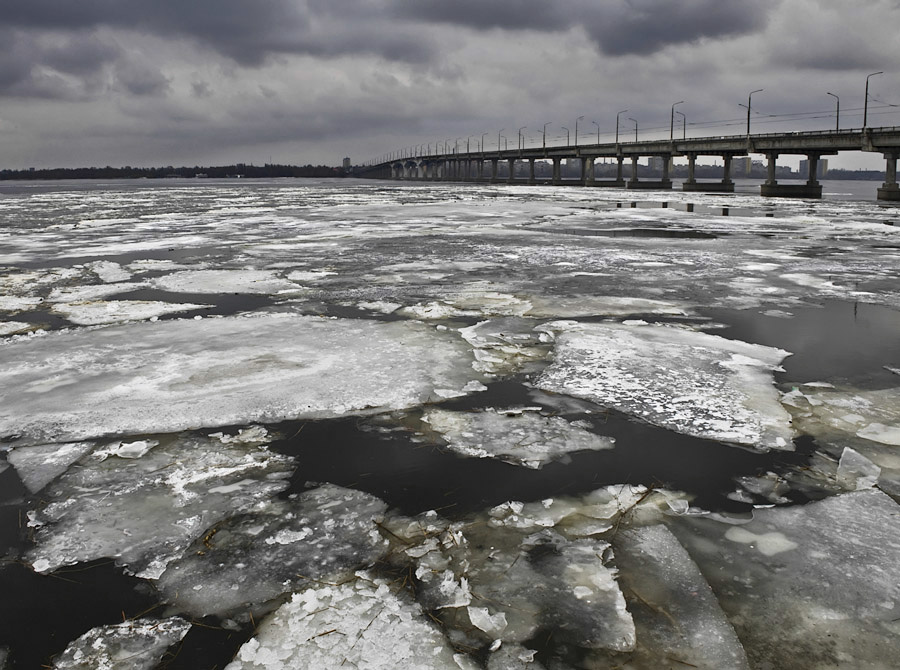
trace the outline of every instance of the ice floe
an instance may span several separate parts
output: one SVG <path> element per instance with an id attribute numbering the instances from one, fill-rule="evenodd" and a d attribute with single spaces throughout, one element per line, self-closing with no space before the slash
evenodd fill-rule
<path id="1" fill-rule="evenodd" d="M 884 670 L 895 665 L 900 631 L 900 506 L 883 493 L 872 489 L 834 496 L 801 506 L 755 510 L 752 521 L 741 525 L 722 524 L 714 520 L 681 517 L 674 529 L 709 581 L 742 642 L 752 666 L 790 669 L 855 667 L 864 670 Z"/>
<path id="2" fill-rule="evenodd" d="M 457 336 L 417 322 L 382 322 L 283 315 L 146 322 L 85 331 L 51 332 L 44 337 L 0 343 L 0 435 L 19 435 L 18 443 L 40 443 L 89 439 L 107 434 L 173 432 L 189 428 L 277 421 L 290 418 L 322 418 L 414 406 L 427 401 L 462 395 L 476 388 L 479 375 L 472 370 L 472 350 Z"/>
<path id="3" fill-rule="evenodd" d="M 138 320 L 152 319 L 163 315 L 196 310 L 211 307 L 211 305 L 206 305 L 186 303 L 172 303 L 157 301 L 123 300 L 119 301 L 103 301 L 55 304 L 52 310 L 62 315 L 72 322 L 79 325 L 98 325 Z"/>
<path id="4" fill-rule="evenodd" d="M 597 323 L 553 322 L 539 328 L 556 338 L 553 363 L 535 380 L 535 386 L 544 390 L 581 397 L 675 431 L 698 437 L 746 445 L 761 449 L 793 450 L 790 416 L 781 405 L 771 376 L 788 352 L 675 327 Z"/>
<path id="5" fill-rule="evenodd" d="M 0 336 L 10 335 L 24 333 L 37 327 L 34 324 L 16 321 L 8 321 L 4 322 L 0 322 Z"/>
<path id="6" fill-rule="evenodd" d="M 13 313 L 32 310 L 43 302 L 42 298 L 36 297 L 5 295 L 0 295 L 0 311 Z"/>
<path id="7" fill-rule="evenodd" d="M 92 629 L 68 645 L 64 652 L 55 658 L 52 666 L 53 670 L 151 670 L 157 666 L 168 649 L 182 640 L 191 627 L 191 623 L 177 617 L 165 619 L 138 619 Z"/>
<path id="8" fill-rule="evenodd" d="M 28 489 L 34 493 L 44 488 L 48 483 L 68 469 L 70 465 L 95 448 L 96 444 L 89 442 L 42 445 L 19 447 L 11 450 L 7 455 L 7 460 L 15 469 L 18 475 Z"/>
<path id="9" fill-rule="evenodd" d="M 387 505 L 374 496 L 332 485 L 324 485 L 292 497 L 287 501 L 273 501 L 250 512 L 232 516 L 209 529 L 178 559 L 170 563 L 158 583 L 159 590 L 178 610 L 196 616 L 229 614 L 241 608 L 253 609 L 283 594 L 324 583 L 344 582 L 357 570 L 368 567 L 384 554 L 388 545 L 375 525 L 382 520 Z"/>
<path id="10" fill-rule="evenodd" d="M 273 294 L 288 291 L 297 291 L 301 288 L 293 282 L 282 278 L 267 270 L 209 269 L 205 270 L 185 270 L 161 276 L 150 281 L 154 287 L 173 292 L 207 294 L 232 293 L 265 294 Z"/>
<path id="11" fill-rule="evenodd" d="M 86 265 L 104 282 L 111 283 L 126 281 L 131 278 L 131 273 L 116 262 L 102 260 L 93 262 Z"/>
<path id="12" fill-rule="evenodd" d="M 148 282 L 114 282 L 116 283 L 58 287 L 53 289 L 46 300 L 51 303 L 80 303 L 95 300 L 120 293 L 125 293 L 148 287 Z"/>
<path id="13" fill-rule="evenodd" d="M 463 412 L 435 409 L 428 409 L 421 419 L 446 440 L 448 448 L 464 455 L 483 458 L 490 457 L 531 468 L 539 468 L 546 463 L 576 451 L 611 449 L 614 445 L 614 440 L 591 432 L 577 422 L 570 422 L 560 417 L 544 417 L 531 408 L 512 412 L 487 408 L 483 411 Z"/>
<path id="14" fill-rule="evenodd" d="M 351 667 L 363 670 L 393 670 L 397 668 L 426 667 L 435 670 L 475 670 L 478 666 L 466 656 L 455 651 L 447 639 L 414 601 L 399 586 L 365 572 L 359 572 L 353 580 L 340 585 L 312 587 L 296 594 L 260 625 L 256 636 L 244 644 L 226 670 L 292 670 L 296 668 L 326 668 Z"/>
<path id="15" fill-rule="evenodd" d="M 114 456 L 101 452 L 101 456 L 84 458 L 78 467 L 69 469 L 43 491 L 41 507 L 29 513 L 30 524 L 35 530 L 35 546 L 27 552 L 27 558 L 37 572 L 49 572 L 63 566 L 109 556 L 136 575 L 147 578 L 159 578 L 169 562 L 181 555 L 186 547 L 207 529 L 228 516 L 249 512 L 287 487 L 287 480 L 296 466 L 291 458 L 272 453 L 257 445 L 236 442 L 224 443 L 215 438 L 185 437 L 152 448 L 139 458 Z"/>

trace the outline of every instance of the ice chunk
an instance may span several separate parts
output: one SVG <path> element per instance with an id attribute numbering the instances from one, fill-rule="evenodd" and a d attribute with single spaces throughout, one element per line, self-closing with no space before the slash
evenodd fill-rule
<path id="1" fill-rule="evenodd" d="M 128 292 L 147 287 L 148 282 L 124 282 L 95 285 L 73 286 L 58 287 L 52 290 L 47 300 L 52 303 L 77 303 L 96 300 L 115 294 Z"/>
<path id="2" fill-rule="evenodd" d="M 872 489 L 838 495 L 802 506 L 756 509 L 751 522 L 736 526 L 709 519 L 680 517 L 673 528 L 706 576 L 742 642 L 752 667 L 775 667 L 786 670 L 816 667 L 878 669 L 895 666 L 900 636 L 900 506 L 882 492 Z"/>
<path id="3" fill-rule="evenodd" d="M 558 296 L 529 297 L 532 307 L 523 315 L 537 317 L 564 318 L 573 318 L 591 316 L 625 316 L 635 314 L 655 314 L 673 316 L 687 316 L 693 312 L 685 306 L 659 300 L 641 298 L 610 296 L 581 295 L 576 297 Z"/>
<path id="4" fill-rule="evenodd" d="M 77 442 L 60 444 L 40 445 L 25 447 L 18 447 L 10 451 L 6 457 L 30 492 L 35 493 L 41 490 L 52 480 L 67 470 L 70 465 L 92 450 L 95 445 L 90 442 Z"/>
<path id="5" fill-rule="evenodd" d="M 10 335 L 26 332 L 37 327 L 34 324 L 16 321 L 6 321 L 4 322 L 0 322 L 0 336 Z"/>
<path id="6" fill-rule="evenodd" d="M 845 447 L 840 459 L 837 471 L 838 482 L 848 490 L 861 490 L 875 486 L 881 474 L 881 469 L 860 453 L 849 447 Z"/>
<path id="7" fill-rule="evenodd" d="M 354 571 L 371 566 L 388 548 L 376 525 L 383 515 L 387 505 L 374 496 L 332 485 L 325 485 L 300 494 L 294 500 L 273 502 L 250 513 L 234 516 L 216 525 L 190 547 L 181 558 L 170 563 L 159 581 L 159 590 L 181 611 L 196 616 L 228 613 L 238 608 L 258 606 L 286 592 L 299 590 L 312 584 L 342 582 L 352 575 Z"/>
<path id="8" fill-rule="evenodd" d="M 293 459 L 255 447 L 198 437 L 185 437 L 156 447 L 138 459 L 111 458 L 88 460 L 81 467 L 69 470 L 46 489 L 41 497 L 47 503 L 32 514 L 36 526 L 35 545 L 26 556 L 38 572 L 48 572 L 63 566 L 110 556 L 131 572 L 145 578 L 158 578 L 169 562 L 180 555 L 190 543 L 212 525 L 230 515 L 246 512 L 283 490 L 294 467 Z"/>
<path id="9" fill-rule="evenodd" d="M 495 651 L 488 657 L 487 670 L 544 670 L 544 666 L 539 661 L 535 660 L 536 651 L 516 644 L 503 644 L 499 649 Z"/>
<path id="10" fill-rule="evenodd" d="M 637 644 L 625 667 L 650 670 L 667 667 L 672 663 L 678 666 L 735 670 L 749 669 L 748 663 L 740 641 L 699 569 L 679 542 L 664 525 L 619 530 L 613 541 L 617 565 L 620 571 L 619 577 L 635 623 Z"/>
<path id="11" fill-rule="evenodd" d="M 475 670 L 478 666 L 464 656 L 456 654 L 448 641 L 412 599 L 395 585 L 361 571 L 356 580 L 339 585 L 311 588 L 296 594 L 260 625 L 256 636 L 244 644 L 226 670 L 293 670 L 297 668 L 330 668 L 349 667 L 367 670 L 425 667 L 436 670 Z"/>
<path id="12" fill-rule="evenodd" d="M 474 366 L 476 370 L 496 375 L 511 374 L 530 371 L 537 362 L 543 362 L 549 352 L 549 346 L 540 340 L 540 336 L 533 331 L 533 322 L 516 318 L 505 318 L 481 322 L 473 326 L 463 328 L 459 331 L 463 338 L 472 345 L 476 361 Z"/>
<path id="13" fill-rule="evenodd" d="M 100 260 L 87 264 L 87 267 L 94 271 L 101 280 L 106 283 L 110 283 L 126 281 L 131 278 L 131 273 L 123 268 L 117 263 L 110 261 L 104 261 Z"/>
<path id="14" fill-rule="evenodd" d="M 132 442 L 115 442 L 95 451 L 93 455 L 96 459 L 103 460 L 111 456 L 133 459 L 142 457 L 151 449 L 159 444 L 156 440 L 140 440 Z"/>
<path id="15" fill-rule="evenodd" d="M 296 291 L 301 289 L 297 284 L 277 276 L 274 272 L 265 270 L 254 270 L 206 269 L 204 270 L 187 270 L 173 273 L 150 280 L 154 287 L 173 292 L 209 294 L 227 293 L 274 294 L 286 291 Z"/>
<path id="16" fill-rule="evenodd" d="M 431 408 L 423 416 L 423 420 L 446 440 L 450 449 L 468 456 L 498 458 L 504 461 L 532 468 L 539 468 L 546 463 L 576 451 L 611 449 L 615 442 L 610 438 L 599 436 L 560 417 L 544 417 L 532 411 L 523 412 L 511 415 L 497 410 L 488 410 L 476 412 L 458 412 Z"/>
<path id="17" fill-rule="evenodd" d="M 195 310 L 212 307 L 208 305 L 186 303 L 172 303 L 156 301 L 122 300 L 124 301 L 103 301 L 55 304 L 52 310 L 62 315 L 72 322 L 79 325 L 97 325 L 115 323 L 125 321 L 143 320 L 168 314 Z"/>
<path id="18" fill-rule="evenodd" d="M 0 311 L 11 312 L 29 311 L 42 303 L 42 299 L 38 297 L 29 297 L 6 295 L 0 295 Z"/>
<path id="19" fill-rule="evenodd" d="M 555 360 L 534 383 L 538 388 L 588 399 L 669 429 L 698 437 L 752 446 L 762 449 L 793 449 L 790 417 L 781 405 L 772 381 L 772 372 L 788 353 L 782 350 L 731 340 L 708 334 L 664 326 L 631 326 L 616 324 L 579 324 L 571 322 L 554 322 L 540 328 L 556 336 Z"/>
<path id="20" fill-rule="evenodd" d="M 900 426 L 889 426 L 878 422 L 874 422 L 868 424 L 856 432 L 859 437 L 883 444 L 895 446 L 900 446 Z"/>
<path id="21" fill-rule="evenodd" d="M 68 645 L 64 652 L 54 659 L 52 669 L 57 670 L 151 670 L 156 667 L 169 647 L 181 641 L 191 627 L 191 623 L 180 618 L 175 617 L 161 620 L 151 619 L 139 619 L 92 629 Z"/>
<path id="22" fill-rule="evenodd" d="M 413 406 L 436 398 L 435 389 L 464 395 L 473 378 L 471 349 L 455 335 L 416 322 L 382 322 L 286 315 L 126 324 L 93 330 L 54 332 L 40 338 L 0 343 L 0 434 L 21 434 L 20 444 L 83 440 L 111 433 L 167 433 L 189 428 L 278 421 L 290 418 L 319 418 Z"/>

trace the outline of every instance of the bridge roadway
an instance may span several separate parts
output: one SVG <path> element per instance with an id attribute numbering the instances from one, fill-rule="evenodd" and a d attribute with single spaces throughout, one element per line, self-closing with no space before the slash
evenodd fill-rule
<path id="1" fill-rule="evenodd" d="M 822 156 L 835 155 L 842 151 L 881 152 L 886 160 L 886 180 L 878 190 L 878 199 L 900 201 L 900 187 L 897 180 L 897 162 L 900 155 L 900 126 L 837 131 L 817 131 L 709 137 L 675 140 L 660 140 L 513 149 L 500 151 L 456 152 L 401 157 L 383 163 L 362 168 L 356 173 L 362 177 L 410 180 L 474 181 L 497 183 L 538 183 L 535 177 L 535 161 L 551 159 L 553 166 L 551 183 L 600 187 L 607 186 L 634 189 L 672 189 L 669 168 L 672 157 L 686 157 L 688 161 L 688 178 L 683 184 L 684 191 L 734 192 L 731 172 L 733 158 L 753 154 L 766 155 L 768 163 L 768 178 L 761 186 L 762 196 L 821 198 L 822 187 L 818 180 L 818 161 Z M 809 162 L 809 176 L 806 184 L 779 184 L 776 178 L 776 161 L 779 155 L 806 155 Z M 722 157 L 724 164 L 722 181 L 702 182 L 695 179 L 695 162 L 698 156 Z M 659 157 L 662 165 L 662 177 L 657 180 L 639 180 L 637 166 L 640 157 Z M 599 158 L 614 158 L 617 162 L 617 177 L 613 179 L 595 179 L 594 161 Z M 580 159 L 580 178 L 562 180 L 560 163 L 565 159 Z M 516 177 L 516 163 L 520 161 L 528 162 L 528 178 Z M 502 160 L 508 163 L 508 178 L 502 179 L 498 176 L 498 165 Z M 627 158 L 631 161 L 631 178 L 625 181 L 623 165 Z M 486 174 L 485 165 L 490 163 L 490 172 Z"/>

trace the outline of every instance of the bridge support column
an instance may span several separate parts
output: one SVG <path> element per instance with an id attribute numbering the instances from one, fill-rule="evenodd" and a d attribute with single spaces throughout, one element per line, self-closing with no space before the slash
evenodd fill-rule
<path id="1" fill-rule="evenodd" d="M 595 158 L 592 157 L 587 159 L 587 166 L 586 185 L 593 186 L 595 182 Z"/>
<path id="2" fill-rule="evenodd" d="M 634 155 L 631 157 L 632 167 L 631 174 L 631 178 L 628 183 L 628 187 L 632 188 L 631 184 L 637 184 L 639 180 L 638 179 L 638 156 Z"/>
<path id="3" fill-rule="evenodd" d="M 886 160 L 886 178 L 882 187 L 878 188 L 877 194 L 878 200 L 900 201 L 900 187 L 897 180 L 897 163 L 900 153 L 885 153 L 884 156 Z"/>
<path id="4" fill-rule="evenodd" d="M 482 181 L 484 177 L 484 162 L 483 158 L 476 161 L 476 181 Z"/>
<path id="5" fill-rule="evenodd" d="M 696 184 L 695 173 L 696 166 L 696 162 L 697 154 L 688 154 L 688 178 L 683 186 L 693 185 Z"/>
<path id="6" fill-rule="evenodd" d="M 516 162 L 516 158 L 507 159 L 508 167 L 508 183 L 514 183 L 516 180 L 515 170 Z"/>
<path id="7" fill-rule="evenodd" d="M 490 182 L 495 183 L 499 181 L 498 176 L 498 167 L 499 159 L 491 159 L 491 177 Z"/>
<path id="8" fill-rule="evenodd" d="M 733 191 L 733 182 L 731 178 L 733 156 L 730 154 L 725 154 L 723 157 L 724 166 L 723 170 L 723 174 L 722 185 L 731 185 Z"/>
<path id="9" fill-rule="evenodd" d="M 536 159 L 532 158 L 528 158 L 529 168 L 529 172 L 528 183 L 532 185 L 536 183 L 535 172 L 535 165 Z"/>
<path id="10" fill-rule="evenodd" d="M 672 160 L 672 156 L 666 155 L 662 157 L 662 180 L 663 185 L 668 184 L 668 187 L 671 188 L 671 181 L 669 176 L 670 166 Z"/>
<path id="11" fill-rule="evenodd" d="M 809 175 L 807 183 L 802 185 L 788 184 L 778 184 L 775 178 L 775 160 L 778 154 L 773 152 L 768 154 L 768 179 L 761 187 L 761 195 L 769 197 L 821 198 L 822 192 L 822 186 L 817 180 L 817 173 L 819 153 L 808 153 Z"/>
<path id="12" fill-rule="evenodd" d="M 561 157 L 553 157 L 552 183 L 555 185 L 561 184 L 562 181 L 561 176 Z"/>
<path id="13" fill-rule="evenodd" d="M 617 174 L 616 181 L 620 183 L 620 184 L 624 184 L 623 167 L 624 157 L 618 155 L 617 160 Z"/>

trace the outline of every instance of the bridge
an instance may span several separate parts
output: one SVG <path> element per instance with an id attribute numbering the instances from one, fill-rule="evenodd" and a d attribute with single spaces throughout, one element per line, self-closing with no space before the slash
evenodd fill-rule
<path id="1" fill-rule="evenodd" d="M 452 151 L 413 155 L 401 155 L 380 163 L 362 167 L 355 173 L 361 177 L 400 180 L 448 181 L 524 184 L 541 183 L 657 190 L 673 188 L 668 169 L 674 156 L 688 159 L 688 177 L 681 187 L 686 191 L 715 192 L 733 192 L 732 163 L 734 158 L 755 154 L 767 156 L 768 177 L 761 187 L 761 196 L 822 198 L 822 186 L 818 179 L 818 162 L 821 157 L 845 151 L 881 152 L 886 161 L 886 180 L 876 193 L 879 200 L 900 201 L 900 187 L 897 180 L 897 162 L 900 155 L 900 127 L 866 128 L 852 130 L 818 131 L 703 137 L 697 138 L 589 144 L 465 152 Z M 809 176 L 806 184 L 779 184 L 776 178 L 776 160 L 781 155 L 804 155 L 808 160 Z M 722 157 L 724 165 L 721 181 L 698 181 L 695 177 L 695 163 L 699 156 Z M 662 179 L 638 179 L 638 160 L 643 157 L 659 158 L 662 165 Z M 617 163 L 616 179 L 595 179 L 595 160 L 613 158 Z M 580 177 L 564 180 L 561 175 L 561 162 L 570 159 L 580 160 Z M 535 161 L 552 161 L 552 179 L 539 181 L 535 178 Z M 528 177 L 518 177 L 516 167 L 520 161 L 528 163 Z M 501 180 L 498 167 L 502 160 L 507 162 L 509 176 Z M 630 160 L 630 178 L 626 180 L 624 162 Z"/>

